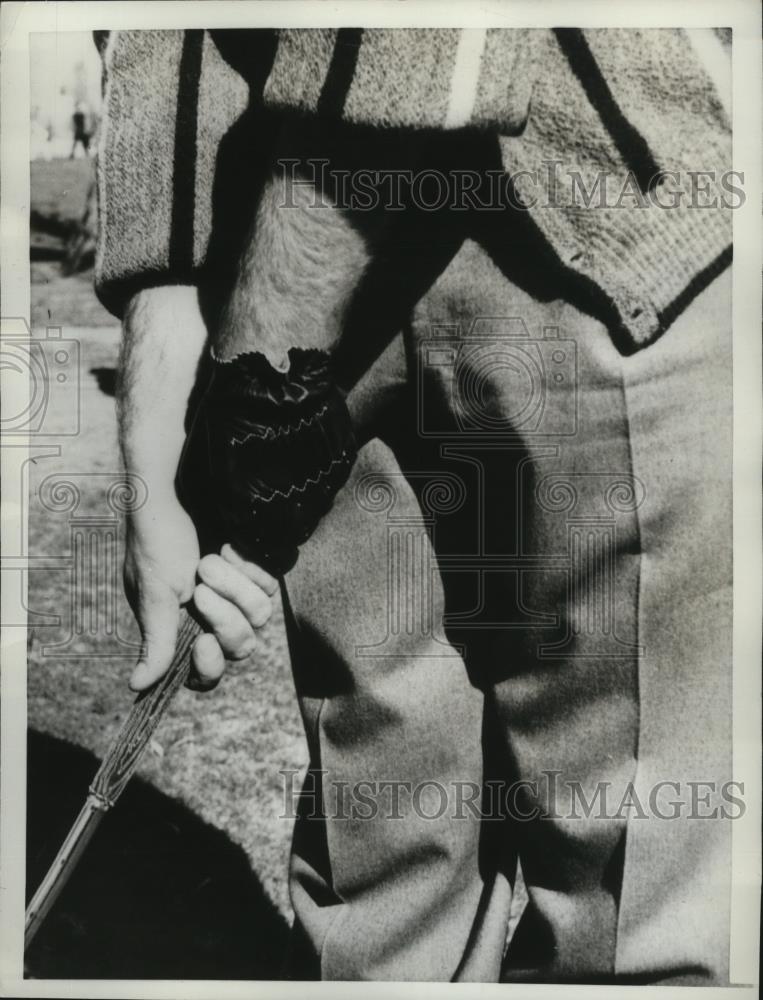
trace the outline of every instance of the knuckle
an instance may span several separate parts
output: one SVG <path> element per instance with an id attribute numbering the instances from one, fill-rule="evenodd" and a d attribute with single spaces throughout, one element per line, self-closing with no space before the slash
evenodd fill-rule
<path id="1" fill-rule="evenodd" d="M 248 575 L 255 583 L 260 588 L 269 596 L 272 596 L 278 588 L 278 583 L 264 570 L 255 564 L 250 563 L 248 566 Z"/>
<path id="2" fill-rule="evenodd" d="M 209 585 L 214 585 L 219 583 L 221 575 L 220 566 L 221 558 L 215 554 L 211 553 L 204 556 L 200 561 L 198 567 L 198 573 L 201 579 Z"/>
<path id="3" fill-rule="evenodd" d="M 257 579 L 259 584 L 267 595 L 268 597 L 272 598 L 279 588 L 278 581 L 262 568 L 257 567 Z"/>
<path id="4" fill-rule="evenodd" d="M 235 648 L 231 655 L 231 659 L 238 661 L 249 659 L 254 654 L 256 647 L 256 642 L 253 636 L 250 635 L 236 643 Z"/>
<path id="5" fill-rule="evenodd" d="M 197 608 L 202 614 L 206 614 L 213 610 L 214 604 L 214 600 L 213 593 L 206 584 L 200 583 L 195 586 L 193 593 L 193 599 Z"/>
<path id="6" fill-rule="evenodd" d="M 219 645 L 214 636 L 207 633 L 197 642 L 193 649 L 192 660 L 195 676 L 203 682 L 216 681 L 221 677 L 225 667 L 225 661 Z"/>
<path id="7" fill-rule="evenodd" d="M 268 622 L 272 615 L 272 602 L 264 593 L 254 602 L 251 613 L 251 621 L 254 626 L 258 628 L 262 627 Z"/>

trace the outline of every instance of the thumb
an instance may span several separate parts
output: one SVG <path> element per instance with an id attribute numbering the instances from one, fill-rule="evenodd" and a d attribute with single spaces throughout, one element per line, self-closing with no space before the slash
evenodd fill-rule
<path id="1" fill-rule="evenodd" d="M 143 640 L 143 647 L 140 659 L 133 671 L 129 684 L 131 690 L 138 692 L 149 687 L 165 674 L 173 658 L 176 643 L 179 617 L 179 602 L 170 589 L 162 588 L 156 592 L 147 594 L 140 610 L 139 618 Z"/>

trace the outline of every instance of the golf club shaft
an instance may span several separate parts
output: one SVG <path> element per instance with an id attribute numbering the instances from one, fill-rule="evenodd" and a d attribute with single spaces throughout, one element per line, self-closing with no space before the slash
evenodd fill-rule
<path id="1" fill-rule="evenodd" d="M 56 857 L 25 911 L 24 950 L 28 949 L 49 911 L 60 894 L 106 810 L 103 805 L 95 796 L 89 795 L 83 807 L 69 832 Z"/>
<path id="2" fill-rule="evenodd" d="M 202 628 L 186 609 L 182 608 L 175 653 L 169 669 L 153 686 L 138 695 L 126 719 L 110 746 L 92 783 L 85 803 L 56 857 L 25 911 L 25 950 L 29 947 L 44 919 L 66 883 L 103 815 L 117 800 L 136 768 L 143 752 L 174 695 L 185 682 L 189 674 L 191 649 Z"/>

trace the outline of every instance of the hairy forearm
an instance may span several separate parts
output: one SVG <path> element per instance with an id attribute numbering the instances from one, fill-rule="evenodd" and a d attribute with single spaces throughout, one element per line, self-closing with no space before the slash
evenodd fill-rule
<path id="1" fill-rule="evenodd" d="M 174 498 L 174 481 L 185 436 L 184 424 L 188 402 L 196 379 L 198 365 L 206 340 L 206 330 L 199 311 L 196 288 L 188 286 L 167 286 L 140 291 L 129 303 L 124 320 L 117 403 L 120 444 L 126 468 L 146 479 L 152 499 L 157 502 Z"/>
<path id="2" fill-rule="evenodd" d="M 345 311 L 369 258 L 364 240 L 339 209 L 329 204 L 325 196 L 306 184 L 293 185 L 287 177 L 277 172 L 265 186 L 246 247 L 239 263 L 236 283 L 222 316 L 215 340 L 215 353 L 225 361 L 237 354 L 255 350 L 265 354 L 275 367 L 286 367 L 286 353 L 290 347 L 330 350 L 339 338 Z"/>

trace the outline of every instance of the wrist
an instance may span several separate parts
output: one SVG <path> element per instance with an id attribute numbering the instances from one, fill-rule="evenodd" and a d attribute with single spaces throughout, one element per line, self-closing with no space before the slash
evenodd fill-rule
<path id="1" fill-rule="evenodd" d="M 196 290 L 188 287 L 167 286 L 141 291 L 134 296 L 125 314 L 117 400 L 117 410 L 120 447 L 126 469 L 142 477 L 149 488 L 149 506 L 177 504 L 174 483 L 185 439 L 185 423 L 188 405 L 196 379 L 198 365 L 206 340 L 206 330 L 200 313 Z"/>

